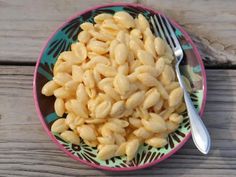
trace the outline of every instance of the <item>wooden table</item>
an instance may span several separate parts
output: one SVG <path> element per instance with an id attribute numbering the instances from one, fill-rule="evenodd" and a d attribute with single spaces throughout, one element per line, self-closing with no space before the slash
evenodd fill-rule
<path id="1" fill-rule="evenodd" d="M 236 176 L 236 69 L 236 1 L 232 0 L 223 1 L 217 0 L 174 0 L 170 1 L 162 0 L 129 0 L 129 2 L 135 2 L 144 4 L 162 11 L 182 25 L 189 33 L 198 47 L 207 69 L 208 95 L 205 113 L 203 119 L 210 132 L 212 139 L 212 149 L 207 156 L 200 154 L 190 139 L 182 149 L 168 159 L 150 168 L 138 171 L 118 173 L 97 170 L 77 162 L 68 157 L 58 149 L 45 133 L 36 114 L 32 96 L 32 81 L 35 62 L 46 39 L 63 21 L 76 12 L 92 6 L 111 2 L 111 0 L 49 0 L 42 0 L 38 1 L 30 0 L 0 0 L 0 123 L 0 176 L 31 176 L 48 176 L 52 177 L 69 176 L 144 176 L 163 176 L 168 177 L 175 176 L 188 177 L 211 176 L 217 177 L 230 176 Z"/>

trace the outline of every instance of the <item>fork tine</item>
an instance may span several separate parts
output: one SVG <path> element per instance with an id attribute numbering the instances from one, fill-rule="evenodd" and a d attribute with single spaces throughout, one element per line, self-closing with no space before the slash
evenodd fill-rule
<path id="1" fill-rule="evenodd" d="M 155 25 L 153 26 L 157 26 L 160 34 L 160 37 L 166 41 L 166 38 L 162 29 L 159 23 L 156 15 L 154 15 L 154 17 Z"/>
<path id="2" fill-rule="evenodd" d="M 174 31 L 173 30 L 173 29 L 168 20 L 164 15 L 163 18 L 165 21 L 168 29 L 173 40 L 174 40 L 175 46 L 180 46 L 180 44 L 176 36 Z"/>
<path id="3" fill-rule="evenodd" d="M 164 23 L 162 19 L 162 16 L 160 15 L 158 15 L 163 28 L 167 38 L 168 38 L 168 41 L 166 40 L 167 43 L 169 43 L 172 49 L 173 51 L 174 49 L 175 48 L 170 36 L 170 34 L 169 34 L 165 24 Z"/>
<path id="4" fill-rule="evenodd" d="M 158 30 L 155 24 L 153 17 L 149 18 L 151 19 L 151 23 L 155 34 L 157 36 L 159 36 Z"/>

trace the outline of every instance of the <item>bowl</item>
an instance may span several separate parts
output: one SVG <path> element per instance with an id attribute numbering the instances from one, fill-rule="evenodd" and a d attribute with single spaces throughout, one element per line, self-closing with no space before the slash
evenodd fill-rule
<path id="1" fill-rule="evenodd" d="M 135 157 L 132 161 L 127 162 L 125 157 L 115 157 L 109 160 L 100 160 L 96 158 L 97 150 L 98 149 L 90 147 L 83 142 L 78 145 L 67 143 L 61 138 L 59 134 L 52 133 L 50 130 L 52 124 L 58 117 L 54 110 L 54 104 L 55 98 L 51 97 L 46 97 L 41 94 L 41 89 L 46 82 L 52 79 L 52 70 L 59 54 L 64 51 L 69 49 L 70 45 L 77 40 L 77 35 L 80 31 L 80 24 L 86 21 L 93 22 L 93 19 L 96 15 L 104 12 L 113 14 L 118 11 L 126 11 L 133 16 L 137 16 L 138 13 L 142 13 L 148 20 L 152 14 L 161 14 L 160 12 L 138 4 L 120 3 L 107 4 L 109 5 L 98 6 L 78 13 L 71 17 L 66 21 L 49 37 L 39 55 L 35 69 L 33 85 L 33 92 L 36 109 L 39 118 L 46 132 L 51 139 L 61 150 L 74 159 L 86 164 L 100 169 L 116 171 L 124 171 L 135 170 L 145 168 L 160 162 L 173 154 L 184 145 L 191 135 L 190 130 L 190 124 L 187 112 L 183 112 L 184 120 L 177 130 L 168 136 L 168 144 L 161 148 L 155 148 L 145 144 L 140 147 Z M 192 89 L 191 97 L 194 104 L 200 115 L 202 115 L 204 110 L 206 99 L 206 78 L 205 71 L 202 60 L 196 47 L 189 36 L 182 27 L 180 27 L 177 23 L 170 19 L 171 23 L 184 51 L 184 59 L 180 67 L 181 73 L 189 79 Z"/>

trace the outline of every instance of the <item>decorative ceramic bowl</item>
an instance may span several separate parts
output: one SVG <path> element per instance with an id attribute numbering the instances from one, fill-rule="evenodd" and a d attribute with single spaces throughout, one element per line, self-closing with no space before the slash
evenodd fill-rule
<path id="1" fill-rule="evenodd" d="M 65 142 L 60 136 L 59 134 L 52 133 L 50 130 L 52 123 L 58 118 L 54 110 L 54 97 L 46 97 L 41 94 L 41 90 L 43 86 L 47 81 L 52 79 L 52 70 L 59 54 L 64 51 L 69 49 L 71 44 L 77 40 L 77 34 L 81 31 L 80 24 L 86 21 L 92 22 L 95 15 L 102 13 L 109 13 L 113 14 L 118 11 L 125 11 L 129 13 L 133 16 L 137 16 L 137 14 L 141 13 L 149 20 L 151 15 L 161 13 L 138 4 L 131 4 L 117 3 L 108 5 L 96 7 L 77 14 L 70 18 L 57 29 L 48 39 L 38 58 L 35 70 L 33 87 L 34 97 L 37 112 L 41 122 L 45 130 L 55 144 L 57 144 L 59 148 L 72 158 L 88 165 L 105 170 L 122 171 L 134 170 L 148 167 L 162 161 L 173 154 L 184 145 L 191 135 L 190 130 L 190 124 L 187 112 L 183 112 L 184 120 L 177 130 L 168 136 L 168 143 L 165 147 L 159 148 L 155 148 L 145 144 L 140 147 L 137 154 L 133 160 L 129 162 L 126 161 L 126 157 L 115 157 L 109 160 L 102 161 L 96 158 L 97 153 L 97 149 L 90 147 L 84 143 L 77 145 Z M 202 116 L 206 99 L 206 76 L 202 60 L 195 46 L 187 33 L 175 22 L 171 20 L 173 26 L 184 51 L 184 60 L 181 64 L 180 68 L 182 74 L 186 76 L 190 81 L 191 85 L 193 91 L 191 95 L 192 100 L 196 108 Z"/>

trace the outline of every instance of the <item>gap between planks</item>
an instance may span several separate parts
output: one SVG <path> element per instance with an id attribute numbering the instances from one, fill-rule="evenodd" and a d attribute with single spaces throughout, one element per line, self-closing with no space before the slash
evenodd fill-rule
<path id="1" fill-rule="evenodd" d="M 8 61 L 0 61 L 0 66 L 5 66 L 3 65 L 8 66 L 35 66 L 36 64 L 36 62 L 32 62 L 30 61 L 26 62 L 22 62 Z M 235 70 L 236 68 L 236 64 L 229 65 L 227 64 L 221 64 L 219 65 L 215 65 L 209 66 L 211 65 L 205 65 L 205 69 L 212 70 L 223 70 L 221 69 L 226 70 Z"/>

